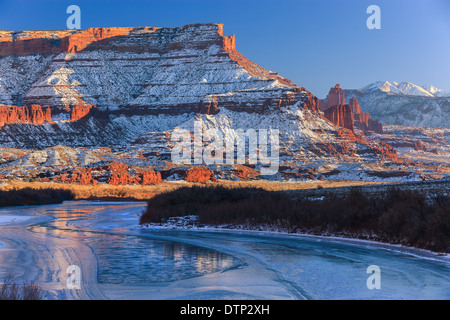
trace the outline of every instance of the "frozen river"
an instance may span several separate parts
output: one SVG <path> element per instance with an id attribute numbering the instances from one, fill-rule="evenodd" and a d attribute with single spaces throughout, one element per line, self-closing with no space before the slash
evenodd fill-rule
<path id="1" fill-rule="evenodd" d="M 0 210 L 0 280 L 10 274 L 20 280 L 36 281 L 47 293 L 49 299 L 333 299 L 450 299 L 450 262 L 448 258 L 417 250 L 409 250 L 391 246 L 358 241 L 327 239 L 320 237 L 232 231 L 142 229 L 138 227 L 139 216 L 146 204 L 142 202 L 94 202 L 80 201 L 47 206 L 6 208 Z M 367 269 L 371 264 L 379 267 L 380 289 L 369 289 L 366 283 L 369 276 Z M 67 288 L 68 266 L 77 266 L 80 288 Z"/>

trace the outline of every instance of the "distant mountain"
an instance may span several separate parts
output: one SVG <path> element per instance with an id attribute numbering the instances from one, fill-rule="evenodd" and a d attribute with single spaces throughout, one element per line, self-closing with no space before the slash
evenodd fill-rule
<path id="1" fill-rule="evenodd" d="M 421 87 L 423 88 L 436 97 L 450 97 L 450 91 L 445 91 L 441 89 L 437 88 L 432 85 L 426 85 Z"/>
<path id="2" fill-rule="evenodd" d="M 426 85 L 422 86 L 422 88 L 429 92 L 430 94 L 434 95 L 444 91 L 432 85 Z"/>
<path id="3" fill-rule="evenodd" d="M 368 85 L 360 89 L 345 90 L 346 100 L 356 96 L 361 106 L 362 111 L 370 113 L 372 117 L 380 121 L 384 124 L 396 125 L 450 128 L 450 92 L 438 88 L 432 85 L 419 86 L 408 82 L 400 82 L 402 83 L 383 81 L 379 81 Z"/>
<path id="4" fill-rule="evenodd" d="M 419 86 L 409 82 L 399 82 L 401 83 L 393 82 L 391 83 L 387 81 L 377 81 L 362 88 L 359 90 L 366 92 L 370 92 L 379 91 L 388 93 L 408 95 L 418 96 L 435 97 L 450 97 L 450 91 L 445 91 L 434 86 L 430 85 Z"/>

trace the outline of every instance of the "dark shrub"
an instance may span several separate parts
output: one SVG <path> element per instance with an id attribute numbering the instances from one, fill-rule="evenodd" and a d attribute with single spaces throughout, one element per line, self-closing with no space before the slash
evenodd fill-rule
<path id="1" fill-rule="evenodd" d="M 4 191 L 0 190 L 0 207 L 11 206 L 33 205 L 52 204 L 60 203 L 66 200 L 74 200 L 74 195 L 71 190 L 57 189 L 43 189 L 23 188 L 23 189 Z"/>
<path id="2" fill-rule="evenodd" d="M 3 282 L 4 283 L 0 283 L 0 300 L 39 300 L 43 299 L 43 293 L 40 287 L 36 283 L 32 282 L 25 282 L 20 285 L 15 282 L 12 276 L 7 276 Z"/>
<path id="3" fill-rule="evenodd" d="M 372 194 L 366 193 L 360 188 L 352 188 L 345 194 L 327 193 L 323 201 L 306 197 L 292 198 L 288 193 L 267 191 L 262 189 L 246 188 L 227 188 L 220 186 L 205 186 L 201 187 L 184 187 L 168 193 L 157 195 L 148 201 L 147 209 L 141 217 L 140 223 L 161 222 L 172 216 L 199 215 L 199 223 L 213 225 L 244 225 L 256 227 L 267 225 L 275 226 L 291 232 L 296 231 L 320 234 L 331 234 L 373 239 L 387 242 L 414 246 L 439 251 L 450 252 L 450 202 L 448 196 L 440 196 L 428 197 L 425 192 L 404 190 L 394 188 Z"/>

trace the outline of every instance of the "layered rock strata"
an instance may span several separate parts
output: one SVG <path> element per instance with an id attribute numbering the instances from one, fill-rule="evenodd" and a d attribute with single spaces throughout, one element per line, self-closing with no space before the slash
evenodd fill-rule
<path id="1" fill-rule="evenodd" d="M 25 105 L 38 104 L 60 109 L 78 105 L 96 105 L 101 110 L 117 110 L 126 115 L 199 113 L 216 114 L 222 107 L 237 111 L 264 112 L 271 108 L 310 99 L 309 94 L 305 89 L 294 85 L 291 81 L 250 61 L 235 49 L 235 36 L 223 36 L 223 24 L 211 24 L 188 25 L 176 28 L 141 27 L 131 28 L 93 28 L 82 31 L 46 31 L 0 32 L 0 67 L 3 71 L 0 87 L 11 88 L 0 92 L 0 101 L 16 100 Z M 18 91 L 12 83 L 20 72 L 41 74 L 34 82 Z M 25 63 L 32 64 L 31 68 L 20 70 Z"/>

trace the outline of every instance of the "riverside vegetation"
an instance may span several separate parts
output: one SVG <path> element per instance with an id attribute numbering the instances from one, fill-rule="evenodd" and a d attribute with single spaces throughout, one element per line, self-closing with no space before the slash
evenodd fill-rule
<path id="1" fill-rule="evenodd" d="M 13 277 L 9 274 L 0 285 L 0 300 L 40 300 L 44 298 L 45 294 L 42 290 L 39 285 L 33 282 L 23 282 L 22 284 L 18 284 Z"/>
<path id="2" fill-rule="evenodd" d="M 61 203 L 66 200 L 74 200 L 74 195 L 70 190 L 58 189 L 54 189 L 50 188 L 46 189 L 22 188 L 24 189 L 0 190 L 0 207 L 13 206 L 29 205 L 33 205 L 52 204 Z"/>
<path id="3" fill-rule="evenodd" d="M 294 197 L 285 192 L 269 191 L 257 188 L 229 188 L 221 186 L 197 186 L 186 188 L 181 188 L 170 192 L 159 194 L 150 199 L 146 210 L 140 218 L 140 224 L 159 223 L 175 216 L 198 215 L 198 224 L 228 228 L 267 229 L 289 232 L 341 236 L 373 240 L 416 247 L 441 252 L 450 252 L 450 196 L 446 194 L 432 194 L 418 190 L 403 190 L 393 187 L 383 191 L 368 193 L 354 187 L 343 193 L 328 192 L 322 197 L 317 198 L 304 196 Z"/>

